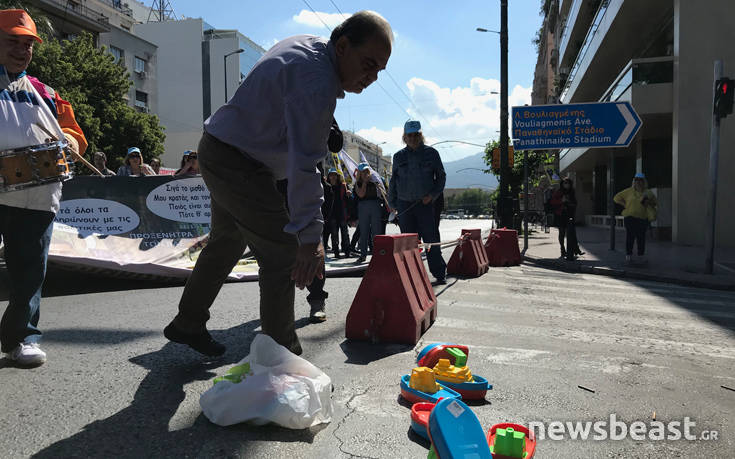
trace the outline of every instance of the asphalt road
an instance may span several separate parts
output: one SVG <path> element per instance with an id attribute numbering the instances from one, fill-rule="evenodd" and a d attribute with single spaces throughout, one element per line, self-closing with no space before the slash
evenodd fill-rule
<path id="1" fill-rule="evenodd" d="M 255 283 L 225 284 L 212 309 L 211 333 L 229 347 L 222 359 L 208 361 L 183 346 L 167 342 L 160 332 L 174 314 L 183 287 L 139 284 L 129 281 L 102 282 L 78 275 L 86 293 L 69 294 L 68 277 L 63 292 L 51 290 L 43 301 L 41 320 L 49 363 L 36 369 L 19 369 L 0 359 L 0 456 L 4 457 L 280 457 L 303 458 L 319 457 L 426 458 L 427 445 L 410 432 L 409 407 L 398 400 L 400 376 L 410 372 L 419 349 L 432 342 L 452 341 L 470 345 L 469 365 L 473 373 L 487 378 L 494 386 L 485 403 L 472 407 L 486 429 L 498 422 L 606 421 L 612 414 L 624 421 L 682 421 L 688 416 L 697 423 L 691 431 L 718 430 L 718 441 L 539 440 L 536 458 L 631 457 L 731 458 L 735 449 L 735 392 L 722 387 L 735 388 L 735 294 L 595 276 L 563 273 L 526 266 L 494 269 L 479 279 L 457 280 L 438 288 L 439 317 L 416 347 L 348 342 L 344 338 L 345 318 L 361 278 L 328 279 L 327 323 L 309 325 L 305 292 L 297 291 L 296 309 L 304 356 L 332 377 L 335 414 L 332 423 L 303 431 L 241 425 L 225 428 L 211 424 L 201 413 L 198 396 L 211 386 L 211 379 L 245 356 L 258 329 L 258 289 Z"/>

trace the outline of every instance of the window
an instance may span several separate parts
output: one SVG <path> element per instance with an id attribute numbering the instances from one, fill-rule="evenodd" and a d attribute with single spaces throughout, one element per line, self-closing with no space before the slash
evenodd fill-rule
<path id="1" fill-rule="evenodd" d="M 134 71 L 137 73 L 143 72 L 145 71 L 145 67 L 146 61 L 136 56 L 134 62 Z"/>
<path id="2" fill-rule="evenodd" d="M 120 63 L 123 58 L 124 55 L 123 50 L 114 46 L 110 46 L 109 49 L 110 54 L 113 56 L 115 64 L 116 63 Z"/>
<path id="3" fill-rule="evenodd" d="M 136 91 L 136 96 L 135 105 L 140 111 L 147 112 L 148 110 L 148 106 L 147 93 L 140 91 Z"/>

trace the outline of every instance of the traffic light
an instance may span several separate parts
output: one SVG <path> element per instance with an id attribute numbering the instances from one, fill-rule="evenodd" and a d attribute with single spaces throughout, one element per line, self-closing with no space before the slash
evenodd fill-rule
<path id="1" fill-rule="evenodd" d="M 715 86 L 714 109 L 714 114 L 719 118 L 724 118 L 729 114 L 733 114 L 733 96 L 735 93 L 735 80 L 727 78 L 722 78 L 717 80 Z"/>

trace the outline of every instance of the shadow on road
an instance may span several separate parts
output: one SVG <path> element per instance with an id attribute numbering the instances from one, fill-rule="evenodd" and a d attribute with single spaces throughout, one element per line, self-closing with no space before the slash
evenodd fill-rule
<path id="1" fill-rule="evenodd" d="M 213 337 L 228 346 L 228 352 L 221 358 L 204 362 L 202 356 L 182 345 L 169 342 L 159 350 L 131 358 L 130 362 L 150 370 L 139 385 L 130 405 L 109 417 L 89 424 L 78 433 L 49 446 L 33 456 L 40 458 L 79 457 L 224 457 L 241 456 L 253 441 L 301 442 L 311 443 L 321 428 L 317 427 L 303 430 L 291 430 L 275 426 L 251 427 L 243 424 L 227 427 L 221 427 L 211 423 L 200 413 L 187 427 L 172 431 L 169 425 L 186 395 L 184 387 L 192 382 L 209 380 L 215 376 L 214 369 L 236 363 L 249 353 L 250 344 L 256 335 L 255 330 L 261 323 L 258 319 L 226 330 L 212 331 Z M 65 336 L 58 339 L 66 340 Z"/>
<path id="2" fill-rule="evenodd" d="M 374 344 L 370 342 L 357 341 L 353 340 L 344 340 L 340 346 L 346 357 L 345 363 L 359 365 L 367 365 L 378 360 L 389 357 L 395 354 L 413 351 L 414 345 L 392 344 Z"/>
<path id="3" fill-rule="evenodd" d="M 149 336 L 161 334 L 157 331 L 127 329 L 97 328 L 64 328 L 62 329 L 53 329 L 43 332 L 43 340 L 62 343 L 106 345 L 113 344 L 120 344 L 128 341 L 132 341 Z"/>

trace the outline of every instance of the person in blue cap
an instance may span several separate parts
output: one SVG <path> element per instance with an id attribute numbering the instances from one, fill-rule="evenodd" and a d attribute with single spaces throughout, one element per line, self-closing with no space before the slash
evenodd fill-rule
<path id="1" fill-rule="evenodd" d="M 403 139 L 406 147 L 393 155 L 392 176 L 389 189 L 389 206 L 398 212 L 401 233 L 418 233 L 420 238 L 426 243 L 440 242 L 439 232 L 434 219 L 434 202 L 444 190 L 446 175 L 440 156 L 434 148 L 426 146 L 419 121 L 410 120 L 405 123 Z M 430 247 L 427 257 L 430 271 L 440 285 L 446 283 L 446 264 L 441 254 L 440 245 Z"/>
<path id="2" fill-rule="evenodd" d="M 130 147 L 127 152 L 123 165 L 118 168 L 117 175 L 120 176 L 141 176 L 156 175 L 151 167 L 143 162 L 142 153 L 138 147 Z"/>
<path id="3" fill-rule="evenodd" d="M 656 219 L 657 200 L 654 194 L 649 190 L 645 175 L 639 172 L 635 174 L 631 187 L 625 189 L 614 196 L 614 202 L 624 207 L 622 213 L 626 230 L 626 262 L 633 263 L 633 245 L 637 245 L 638 262 L 644 262 L 646 232 L 650 222 Z"/>

